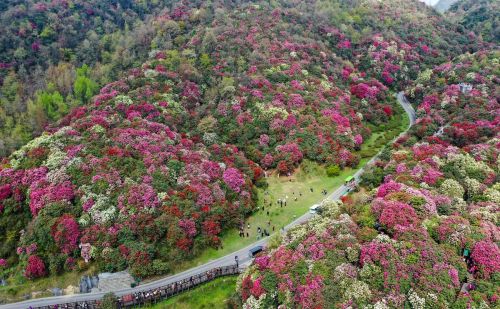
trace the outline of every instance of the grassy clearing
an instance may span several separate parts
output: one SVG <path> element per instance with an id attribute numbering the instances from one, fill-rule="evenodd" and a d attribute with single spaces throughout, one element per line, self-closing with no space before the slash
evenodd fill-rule
<path id="1" fill-rule="evenodd" d="M 216 279 L 213 281 L 200 286 L 190 291 L 174 297 L 150 307 L 144 307 L 151 309 L 193 309 L 216 308 L 224 308 L 224 305 L 230 297 L 234 294 L 237 276 L 225 277 Z"/>
<path id="2" fill-rule="evenodd" d="M 38 279 L 34 281 L 28 281 L 20 274 L 13 279 L 9 281 L 10 285 L 4 287 L 0 287 L 0 304 L 3 302 L 10 302 L 23 300 L 23 296 L 28 294 L 34 298 L 37 297 L 45 297 L 52 296 L 52 293 L 49 289 L 56 287 L 64 289 L 71 285 L 77 287 L 82 276 L 95 273 L 95 269 L 91 268 L 87 269 L 89 270 L 78 272 L 79 271 L 69 272 L 56 276 L 52 276 Z"/>

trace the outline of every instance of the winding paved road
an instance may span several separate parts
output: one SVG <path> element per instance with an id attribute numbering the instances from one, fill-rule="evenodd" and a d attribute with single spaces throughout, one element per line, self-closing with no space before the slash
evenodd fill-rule
<path id="1" fill-rule="evenodd" d="M 266 237 L 244 248 L 225 256 L 207 263 L 190 269 L 180 273 L 151 282 L 143 284 L 137 287 L 114 291 L 117 296 L 120 296 L 136 292 L 158 288 L 209 270 L 216 267 L 231 265 L 235 264 L 235 256 L 238 256 L 240 264 L 243 267 L 249 264 L 251 260 L 248 256 L 248 251 L 253 247 L 266 244 L 269 237 Z M 33 306 L 43 306 L 100 299 L 106 293 L 87 293 L 35 299 L 0 306 L 0 309 L 24 309 Z M 401 91 L 397 96 L 398 103 L 403 107 L 410 121 L 409 126 L 400 136 L 406 133 L 410 127 L 414 125 L 416 119 L 416 115 L 414 110 Z M 289 224 L 283 229 L 287 230 L 310 219 L 313 215 L 308 212 Z M 326 198 L 333 200 L 338 200 L 343 195 L 347 193 L 348 189 L 344 184 Z M 377 159 L 381 152 L 379 152 L 362 168 L 357 171 L 353 176 L 357 184 L 366 167 L 372 163 Z"/>

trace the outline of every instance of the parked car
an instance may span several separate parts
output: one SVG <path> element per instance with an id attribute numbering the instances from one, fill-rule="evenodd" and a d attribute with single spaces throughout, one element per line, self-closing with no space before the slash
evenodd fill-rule
<path id="1" fill-rule="evenodd" d="M 320 205 L 318 204 L 314 204 L 314 205 L 310 207 L 309 212 L 312 214 L 318 214 L 320 211 Z"/>
<path id="2" fill-rule="evenodd" d="M 249 256 L 250 258 L 254 258 L 257 254 L 263 251 L 264 247 L 262 246 L 258 246 L 251 248 L 249 251 Z"/>

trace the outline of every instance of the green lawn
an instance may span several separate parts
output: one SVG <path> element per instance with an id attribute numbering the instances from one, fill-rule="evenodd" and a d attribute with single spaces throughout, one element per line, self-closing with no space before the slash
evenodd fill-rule
<path id="1" fill-rule="evenodd" d="M 194 289 L 152 306 L 141 308 L 158 309 L 188 309 L 217 308 L 225 308 L 224 305 L 230 297 L 234 294 L 237 276 L 233 276 L 231 277 L 223 277 L 202 285 Z"/>
<path id="2" fill-rule="evenodd" d="M 14 279 L 10 281 L 10 285 L 4 287 L 0 287 L 0 301 L 5 301 L 10 302 L 23 300 L 23 296 L 27 294 L 35 293 L 34 297 L 45 297 L 52 296 L 52 293 L 49 289 L 56 287 L 64 289 L 71 285 L 78 287 L 81 276 L 95 273 L 95 269 L 91 267 L 88 270 L 79 272 L 77 271 L 67 272 L 60 275 L 41 278 L 34 281 L 30 281 L 24 278 L 23 274 L 18 274 Z"/>

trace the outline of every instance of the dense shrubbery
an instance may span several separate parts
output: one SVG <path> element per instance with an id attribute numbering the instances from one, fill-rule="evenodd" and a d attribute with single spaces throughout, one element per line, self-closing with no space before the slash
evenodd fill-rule
<path id="1" fill-rule="evenodd" d="M 341 170 L 340 171 L 340 167 L 337 165 L 331 165 L 326 168 L 326 172 L 329 177 L 334 177 L 339 175 Z"/>
<path id="2" fill-rule="evenodd" d="M 288 307 L 312 308 L 316 307 L 413 308 L 495 308 L 499 305 L 500 261 L 498 217 L 500 190 L 498 182 L 500 153 L 498 120 L 493 116 L 500 108 L 496 96 L 498 92 L 499 52 L 480 52 L 473 55 L 465 55 L 420 75 L 415 86 L 409 92 L 419 105 L 419 118 L 412 134 L 417 137 L 410 143 L 409 135 L 399 139 L 386 159 L 382 158 L 371 171 L 366 172 L 364 183 L 372 186 L 382 182 L 375 191 L 343 199 L 344 204 L 324 204 L 327 214 L 289 232 L 280 246 L 257 258 L 252 266 L 241 277 L 239 292 L 244 308 L 264 308 L 281 305 Z M 434 133 L 440 125 L 446 127 L 441 135 L 429 134 L 421 128 L 436 123 Z M 457 83 L 462 81 L 472 82 L 473 90 L 469 93 L 460 93 Z M 470 133 L 456 133 L 466 127 Z M 465 281 L 467 292 L 460 292 Z"/>
<path id="3" fill-rule="evenodd" d="M 333 176 L 346 166 L 355 166 L 371 153 L 358 153 L 362 143 L 370 137 L 372 127 L 391 123 L 395 108 L 391 92 L 409 84 L 413 78 L 426 83 L 434 73 L 420 70 L 471 48 L 469 37 L 453 32 L 453 26 L 418 3 L 402 0 L 378 2 L 320 1 L 229 3 L 224 1 L 176 3 L 147 20 L 147 27 L 138 22 L 130 34 L 127 29 L 147 10 L 158 11 L 162 6 L 141 4 L 118 5 L 109 17 L 104 6 L 78 1 L 60 10 L 61 16 L 45 13 L 66 2 L 56 1 L 45 7 L 41 2 L 28 8 L 17 6 L 7 12 L 24 17 L 25 25 L 30 39 L 14 42 L 35 44 L 30 52 L 16 52 L 21 46 L 6 45 L 2 93 L 2 106 L 12 106 L 1 118 L 17 139 L 28 140 L 31 133 L 51 120 L 62 119 L 3 161 L 0 170 L 0 256 L 9 274 L 23 269 L 29 279 L 86 266 L 82 259 L 94 262 L 100 270 L 113 271 L 128 268 L 137 276 L 158 275 L 172 270 L 181 261 L 197 255 L 204 247 L 219 247 L 222 230 L 237 226 L 255 208 L 255 185 L 263 186 L 263 169 L 275 169 L 282 174 L 292 173 L 302 161 L 312 161 L 334 167 L 330 172 Z M 421 120 L 413 138 L 398 142 L 397 147 L 416 145 L 407 149 L 418 162 L 428 158 L 427 153 L 451 155 L 437 162 L 414 163 L 421 166 L 392 166 L 392 153 L 384 151 L 369 182 L 374 187 L 396 168 L 400 187 L 394 190 L 392 182 L 358 217 L 364 226 L 360 228 L 345 215 L 335 228 L 310 240 L 311 251 L 296 241 L 280 252 L 301 279 L 290 288 L 303 306 L 336 299 L 342 292 L 342 299 L 368 303 L 370 297 L 399 286 L 406 293 L 412 283 L 419 287 L 414 293 L 431 290 L 431 283 L 394 277 L 398 268 L 429 270 L 430 265 L 448 252 L 428 239 L 412 239 L 410 231 L 420 231 L 420 223 L 432 215 L 464 211 L 464 198 L 487 204 L 497 198 L 497 188 L 491 185 L 497 175 L 490 161 L 466 171 L 470 181 L 455 177 L 461 163 L 480 162 L 442 140 L 431 145 L 417 142 L 451 116 L 431 109 L 439 101 L 418 84 L 414 92 L 415 101 L 422 99 Z M 436 253 L 419 261 L 410 249 L 390 242 L 389 254 L 372 263 L 380 267 L 395 256 L 387 284 L 378 277 L 374 291 L 350 272 L 365 241 L 380 245 L 370 224 L 375 221 L 399 243 L 405 241 L 425 252 L 436 249 Z M 467 120 L 456 128 L 467 132 L 463 141 L 457 131 L 445 131 L 452 144 L 459 147 L 496 134 L 492 117 L 484 115 L 485 98 L 472 100 L 478 111 L 471 119 L 483 128 L 476 133 Z M 341 244 L 334 256 L 345 262 L 347 276 L 334 282 L 354 287 L 343 292 L 333 289 L 326 299 L 320 294 L 331 285 L 323 280 L 336 265 L 325 264 L 315 276 L 308 276 L 308 259 L 329 261 L 328 250 L 336 245 L 334 238 Z M 73 45 L 65 46 L 66 31 L 58 38 L 51 31 L 72 23 L 56 22 L 60 18 L 87 14 L 91 18 L 78 26 L 101 29 L 99 36 L 87 32 L 81 49 L 77 41 L 85 31 L 71 38 Z M 287 265 L 279 265 L 260 280 L 245 279 L 245 300 L 257 298 L 283 280 Z M 22 77 L 23 68 L 35 57 L 45 64 L 60 61 L 47 69 L 46 84 L 23 93 L 23 85 L 37 74 Z M 442 301 L 449 301 L 459 267 L 445 261 L 435 269 L 447 283 Z M 17 105 L 32 97 L 26 108 L 35 124 L 29 128 L 19 124 L 27 118 L 16 116 Z M 348 239 L 360 244 L 342 259 Z M 433 188 L 411 189 L 413 178 Z M 32 28 L 29 18 L 40 18 L 38 27 Z M 69 55 L 49 57 L 54 49 Z M 489 276 L 495 265 L 483 264 Z M 11 57 L 22 57 L 10 69 Z M 292 248 L 308 257 L 293 256 Z M 108 18 L 117 23 L 106 28 Z M 454 195 L 451 202 L 443 194 Z M 369 263 L 366 252 L 362 263 Z M 488 184 L 488 190 L 476 182 Z"/>

